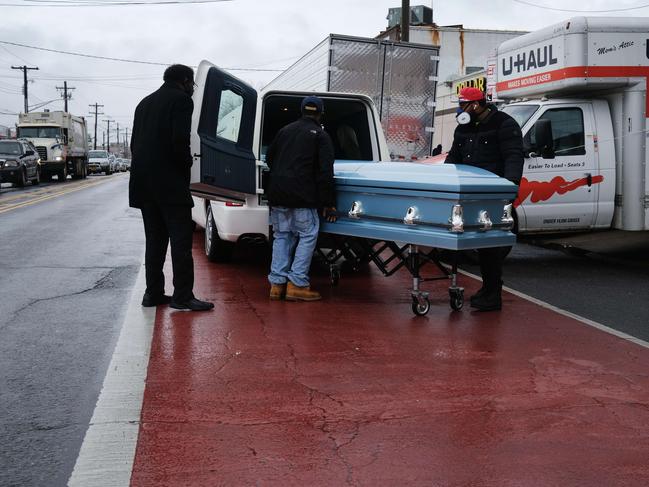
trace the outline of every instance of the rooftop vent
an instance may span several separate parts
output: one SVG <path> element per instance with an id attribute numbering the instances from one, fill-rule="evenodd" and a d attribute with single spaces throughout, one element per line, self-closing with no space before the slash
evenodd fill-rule
<path id="1" fill-rule="evenodd" d="M 419 25 L 432 24 L 433 10 L 429 7 L 420 5 L 410 7 L 410 25 Z M 388 29 L 401 24 L 401 7 L 389 9 L 387 18 L 388 22 Z"/>

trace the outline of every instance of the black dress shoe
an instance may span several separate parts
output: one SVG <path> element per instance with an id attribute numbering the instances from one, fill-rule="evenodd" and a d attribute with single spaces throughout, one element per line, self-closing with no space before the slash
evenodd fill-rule
<path id="1" fill-rule="evenodd" d="M 473 301 L 482 297 L 486 291 L 486 289 L 485 287 L 481 287 L 475 294 L 470 297 L 470 303 L 471 303 L 475 302 Z"/>
<path id="2" fill-rule="evenodd" d="M 141 305 L 144 307 L 156 307 L 154 306 L 169 304 L 171 301 L 171 297 L 166 295 L 161 295 L 153 296 L 146 294 L 144 294 Z"/>
<path id="3" fill-rule="evenodd" d="M 486 291 L 481 295 L 470 300 L 470 306 L 478 311 L 494 311 L 501 310 L 502 306 L 501 292 L 499 290 L 495 291 Z"/>
<path id="4" fill-rule="evenodd" d="M 171 301 L 170 307 L 175 309 L 189 311 L 205 311 L 210 310 L 214 308 L 214 304 L 210 302 L 204 301 L 194 298 L 184 302 L 179 302 Z"/>

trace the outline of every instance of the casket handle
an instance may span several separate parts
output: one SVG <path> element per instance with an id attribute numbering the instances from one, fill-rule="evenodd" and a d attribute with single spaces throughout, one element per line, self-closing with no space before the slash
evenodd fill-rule
<path id="1" fill-rule="evenodd" d="M 407 210 L 406 214 L 403 220 L 404 223 L 408 225 L 414 225 L 419 219 L 419 212 L 417 207 L 413 206 L 412 206 L 407 209 Z"/>
<path id="2" fill-rule="evenodd" d="M 489 214 L 487 210 L 481 210 L 479 213 L 478 223 L 481 227 L 480 226 L 480 231 L 487 231 L 491 229 L 493 225 L 492 221 Z"/>
<path id="3" fill-rule="evenodd" d="M 354 201 L 348 213 L 348 217 L 355 219 L 359 219 L 363 213 L 363 206 L 361 202 L 359 201 Z"/>

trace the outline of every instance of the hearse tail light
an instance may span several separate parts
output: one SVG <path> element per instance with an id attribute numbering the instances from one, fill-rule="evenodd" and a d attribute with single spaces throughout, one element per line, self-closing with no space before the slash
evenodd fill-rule
<path id="1" fill-rule="evenodd" d="M 449 230 L 454 233 L 463 233 L 464 229 L 463 207 L 460 205 L 454 205 L 452 209 L 452 213 L 449 222 L 451 225 Z"/>

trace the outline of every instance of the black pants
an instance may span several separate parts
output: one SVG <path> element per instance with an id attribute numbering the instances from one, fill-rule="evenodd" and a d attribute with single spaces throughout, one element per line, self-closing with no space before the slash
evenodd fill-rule
<path id="1" fill-rule="evenodd" d="M 483 281 L 483 287 L 489 291 L 498 291 L 502 286 L 502 269 L 505 257 L 508 254 L 512 247 L 496 247 L 492 248 L 478 249 L 480 270 Z"/>
<path id="2" fill-rule="evenodd" d="M 173 272 L 173 283 L 174 287 L 173 300 L 179 302 L 184 302 L 193 298 L 193 291 L 194 277 L 192 251 L 193 229 L 190 206 L 170 206 L 147 203 L 141 208 L 144 224 L 146 240 L 145 266 L 146 274 L 146 293 L 151 296 L 158 296 L 164 294 L 165 281 L 163 269 L 169 242 L 171 243 L 171 253 Z"/>

